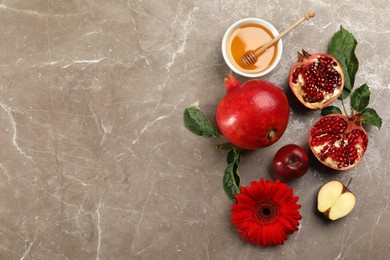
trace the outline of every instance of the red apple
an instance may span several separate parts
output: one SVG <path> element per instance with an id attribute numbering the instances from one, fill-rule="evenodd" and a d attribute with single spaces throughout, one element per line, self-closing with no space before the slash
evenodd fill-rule
<path id="1" fill-rule="evenodd" d="M 276 172 L 282 177 L 286 179 L 292 179 L 297 178 L 303 176 L 307 172 L 309 165 L 309 157 L 306 151 L 301 147 L 297 145 L 293 144 L 289 144 L 279 149 L 275 155 L 273 159 L 273 166 Z"/>

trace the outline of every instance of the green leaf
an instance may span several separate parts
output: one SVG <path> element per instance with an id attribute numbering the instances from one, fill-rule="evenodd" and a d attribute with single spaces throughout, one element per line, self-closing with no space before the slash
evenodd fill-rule
<path id="1" fill-rule="evenodd" d="M 218 137 L 219 135 L 218 131 L 212 127 L 209 121 L 205 115 L 198 109 L 194 107 L 189 107 L 184 110 L 184 122 L 187 128 L 192 132 L 198 135 L 206 137 Z"/>
<path id="2" fill-rule="evenodd" d="M 382 120 L 374 109 L 370 108 L 365 108 L 360 116 L 363 120 L 363 123 L 373 125 L 379 128 L 380 129 L 382 124 Z"/>
<path id="3" fill-rule="evenodd" d="M 344 100 L 350 93 L 354 85 L 355 77 L 358 70 L 359 64 L 357 58 L 355 54 L 355 50 L 357 45 L 357 41 L 353 35 L 348 31 L 341 26 L 340 25 L 340 30 L 334 34 L 328 47 L 328 53 L 337 59 L 341 66 L 343 70 L 344 74 L 344 87 L 343 94 L 339 97 Z"/>
<path id="4" fill-rule="evenodd" d="M 340 108 L 333 106 L 328 106 L 324 108 L 321 111 L 321 115 L 323 116 L 331 114 L 342 114 L 342 112 Z"/>
<path id="5" fill-rule="evenodd" d="M 215 147 L 222 151 L 227 152 L 232 151 L 230 150 L 235 149 L 239 148 L 237 147 L 236 146 L 229 142 L 225 143 L 215 145 Z"/>
<path id="6" fill-rule="evenodd" d="M 225 173 L 223 179 L 223 188 L 227 196 L 235 202 L 236 202 L 235 194 L 239 194 L 240 192 L 240 177 L 238 171 L 238 167 L 241 157 L 240 153 L 241 149 L 233 149 L 228 153 L 227 158 L 227 162 L 228 164 L 225 170 Z"/>
<path id="7" fill-rule="evenodd" d="M 233 149 L 227 154 L 227 162 L 228 164 L 233 163 L 237 162 L 236 163 L 238 164 L 240 162 L 241 158 L 241 149 L 237 147 Z"/>
<path id="8" fill-rule="evenodd" d="M 361 111 L 368 106 L 370 97 L 370 91 L 368 86 L 366 85 L 368 84 L 363 84 L 363 85 L 354 91 L 352 95 L 351 104 L 354 109 L 360 112 Z"/>

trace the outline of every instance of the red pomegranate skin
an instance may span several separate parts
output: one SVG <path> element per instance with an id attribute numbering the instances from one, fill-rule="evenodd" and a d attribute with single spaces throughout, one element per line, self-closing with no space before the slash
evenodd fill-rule
<path id="1" fill-rule="evenodd" d="M 227 92 L 220 102 L 217 109 L 216 116 L 217 123 L 222 133 L 231 143 L 243 149 L 253 150 L 268 146 L 276 142 L 283 134 L 287 128 L 289 117 L 289 103 L 284 93 L 279 87 L 268 81 L 262 80 L 251 80 L 246 82 L 241 85 L 232 75 L 229 79 L 225 79 Z"/>

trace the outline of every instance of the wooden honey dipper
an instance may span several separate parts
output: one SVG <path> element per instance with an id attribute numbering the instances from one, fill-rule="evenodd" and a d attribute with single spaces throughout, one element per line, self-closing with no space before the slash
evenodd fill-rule
<path id="1" fill-rule="evenodd" d="M 245 53 L 241 59 L 243 64 L 247 66 L 254 64 L 257 60 L 260 55 L 267 49 L 273 45 L 281 38 L 289 32 L 299 25 L 304 21 L 309 19 L 315 16 L 315 9 L 311 9 L 306 12 L 305 13 L 303 17 L 302 17 L 280 34 L 262 46 L 261 48 L 254 52 L 255 51 L 250 50 Z"/>

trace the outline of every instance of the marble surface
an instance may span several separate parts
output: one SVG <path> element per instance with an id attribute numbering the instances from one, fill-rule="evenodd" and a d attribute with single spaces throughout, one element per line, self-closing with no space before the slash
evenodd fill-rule
<path id="1" fill-rule="evenodd" d="M 330 1 L 325 0 L 275 1 L 227 0 L 223 1 L 143 0 L 87 0 L 29 0 L 0 0 L 0 259 L 261 259 L 387 259 L 390 252 L 390 180 L 389 175 L 390 160 L 388 150 L 390 113 L 387 107 L 390 89 L 389 80 L 390 6 L 386 0 Z M 317 8 L 317 16 L 286 36 L 282 60 L 274 72 L 264 77 L 277 84 L 287 93 L 291 107 L 291 117 L 287 131 L 281 139 L 271 147 L 244 154 L 240 167 L 243 185 L 260 178 L 275 179 L 269 163 L 277 149 L 288 143 L 306 144 L 308 129 L 319 116 L 319 111 L 307 111 L 295 99 L 288 88 L 287 77 L 299 49 L 304 48 L 311 52 L 325 52 L 331 35 L 342 25 L 356 36 L 359 43 L 356 53 L 361 65 L 356 79 L 357 85 L 367 82 L 372 92 L 371 104 L 384 119 L 383 129 L 368 128 L 370 143 L 363 161 L 351 171 L 337 173 L 320 166 L 314 159 L 308 173 L 300 179 L 289 183 L 300 198 L 302 219 L 299 231 L 290 236 L 283 247 L 259 248 L 245 243 L 230 223 L 231 203 L 222 191 L 221 182 L 225 166 L 225 155 L 214 149 L 211 141 L 194 135 L 184 127 L 182 116 L 184 108 L 196 104 L 210 117 L 213 125 L 216 106 L 225 92 L 222 78 L 230 73 L 222 58 L 220 46 L 223 33 L 232 22 L 245 17 L 259 17 L 271 22 L 280 30 L 287 27 L 311 6 Z M 357 197 L 357 205 L 348 217 L 332 223 L 324 221 L 315 211 L 316 192 L 323 183 L 334 178 L 347 182 L 351 176 L 353 181 L 350 187 Z"/>

